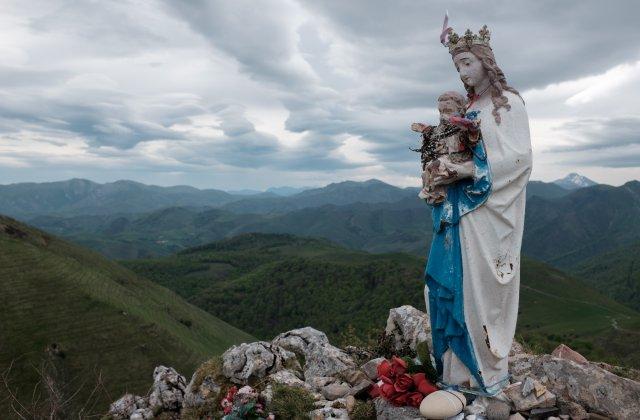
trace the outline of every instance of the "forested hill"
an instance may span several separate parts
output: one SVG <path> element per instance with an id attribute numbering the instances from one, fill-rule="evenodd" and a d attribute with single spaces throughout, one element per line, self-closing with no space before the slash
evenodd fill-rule
<path id="1" fill-rule="evenodd" d="M 386 319 L 389 307 L 410 304 L 418 308 L 424 308 L 422 281 L 425 259 L 402 253 L 372 254 L 347 249 L 324 240 L 273 234 L 247 234 L 184 251 L 176 255 L 163 258 L 124 262 L 132 270 L 175 291 L 199 307 L 261 338 L 271 337 L 277 332 L 308 325 L 325 331 L 332 339 L 340 340 L 340 332 L 351 326 L 358 337 L 365 340 L 378 332 L 376 328 Z M 550 351 L 562 341 L 594 360 L 607 360 L 640 367 L 640 360 L 635 348 L 640 328 L 640 314 L 614 301 L 566 274 L 543 263 L 525 258 L 523 265 L 517 336 L 544 351 Z"/>

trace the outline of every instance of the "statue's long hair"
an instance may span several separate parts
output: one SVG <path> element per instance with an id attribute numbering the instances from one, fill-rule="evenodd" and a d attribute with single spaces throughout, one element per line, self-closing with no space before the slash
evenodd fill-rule
<path id="1" fill-rule="evenodd" d="M 508 98 L 502 93 L 506 90 L 520 96 L 519 92 L 515 89 L 507 84 L 506 78 L 503 72 L 496 63 L 494 54 L 490 47 L 478 44 L 474 44 L 469 47 L 462 42 L 451 52 L 452 57 L 463 52 L 470 52 L 481 61 L 483 67 L 487 72 L 491 85 L 490 89 L 491 97 L 494 107 L 492 114 L 497 124 L 500 124 L 501 120 L 499 109 L 504 107 L 508 112 L 511 107 L 508 103 Z M 475 94 L 474 87 L 464 84 L 465 88 L 471 99 Z"/>

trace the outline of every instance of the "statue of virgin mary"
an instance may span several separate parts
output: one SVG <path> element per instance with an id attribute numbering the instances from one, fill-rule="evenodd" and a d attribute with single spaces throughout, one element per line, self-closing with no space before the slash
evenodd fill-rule
<path id="1" fill-rule="evenodd" d="M 464 36 L 459 36 L 446 27 L 442 38 L 449 51 L 469 97 L 466 119 L 479 119 L 481 140 L 473 147 L 474 161 L 457 164 L 443 158 L 445 165 L 456 175 L 436 180 L 436 185 L 448 185 L 446 202 L 432 208 L 434 235 L 425 273 L 427 305 L 432 327 L 433 354 L 441 381 L 445 387 L 487 396 L 495 396 L 509 383 L 508 356 L 514 337 L 518 312 L 520 277 L 520 252 L 523 233 L 525 205 L 525 191 L 532 165 L 532 155 L 528 119 L 524 103 L 518 92 L 508 85 L 504 73 L 497 65 L 489 41 L 489 33 L 485 25 L 477 35 L 467 31 Z"/>

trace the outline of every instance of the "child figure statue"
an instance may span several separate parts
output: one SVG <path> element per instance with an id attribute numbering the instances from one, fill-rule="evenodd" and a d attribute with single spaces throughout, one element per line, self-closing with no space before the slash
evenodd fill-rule
<path id="1" fill-rule="evenodd" d="M 410 149 L 421 154 L 423 189 L 419 192 L 419 197 L 425 199 L 428 204 L 435 205 L 442 203 L 446 199 L 447 185 L 435 185 L 434 180 L 439 179 L 452 179 L 457 175 L 455 171 L 450 169 L 443 163 L 442 159 L 446 159 L 455 164 L 471 161 L 473 157 L 472 149 L 478 141 L 478 134 L 479 120 L 470 121 L 464 118 L 466 107 L 466 98 L 455 91 L 447 91 L 438 97 L 438 108 L 440 115 L 440 122 L 436 127 L 418 123 L 412 123 L 411 129 L 422 134 L 422 146 L 418 149 Z"/>

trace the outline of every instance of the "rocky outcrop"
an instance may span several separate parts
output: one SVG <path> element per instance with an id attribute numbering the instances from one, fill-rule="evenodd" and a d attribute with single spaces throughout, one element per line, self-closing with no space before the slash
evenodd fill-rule
<path id="1" fill-rule="evenodd" d="M 571 360 L 579 364 L 587 364 L 588 360 L 583 356 L 569 347 L 564 344 L 560 344 L 552 351 L 551 355 L 558 358 L 569 360 Z"/>
<path id="2" fill-rule="evenodd" d="M 195 408 L 203 406 L 207 401 L 215 399 L 221 393 L 221 386 L 216 382 L 214 377 L 210 375 L 206 375 L 201 378 L 199 372 L 195 372 L 185 390 L 183 405 L 186 408 Z"/>
<path id="3" fill-rule="evenodd" d="M 146 413 L 153 417 L 152 411 L 148 407 L 148 400 L 143 397 L 130 394 L 125 394 L 125 395 L 110 405 L 108 413 L 112 420 L 127 420 L 134 417 L 134 413 L 138 419 L 141 415 L 145 418 L 143 413 Z"/>
<path id="4" fill-rule="evenodd" d="M 424 420 L 424 418 L 416 407 L 397 407 L 382 398 L 377 398 L 374 400 L 376 411 L 376 418 L 379 420 Z"/>
<path id="5" fill-rule="evenodd" d="M 137 396 L 130 394 L 125 395 L 111 405 L 107 414 L 113 420 L 145 420 L 154 418 L 155 414 L 162 412 L 168 413 L 172 412 L 178 414 L 183 406 L 183 402 L 186 386 L 185 378 L 172 368 L 163 366 L 159 366 L 154 369 L 153 378 L 153 383 L 150 394 L 145 397 Z"/>
<path id="6" fill-rule="evenodd" d="M 530 355 L 525 354 L 517 356 L 510 361 L 510 370 L 516 380 L 522 380 L 528 376 L 536 378 L 550 391 L 556 395 L 559 401 L 575 403 L 583 407 L 589 412 L 620 419 L 634 418 L 640 411 L 640 383 L 629 379 L 620 377 L 592 363 L 580 364 L 571 360 L 554 357 L 550 355 Z"/>
<path id="7" fill-rule="evenodd" d="M 296 329 L 280 334 L 273 339 L 272 343 L 292 352 L 301 357 L 304 361 L 304 376 L 308 379 L 314 377 L 331 376 L 348 369 L 352 369 L 356 367 L 354 360 L 342 350 L 330 344 L 326 334 L 311 327 Z"/>
<path id="8" fill-rule="evenodd" d="M 406 346 L 415 352 L 417 348 L 418 343 L 426 341 L 430 349 L 432 348 L 431 329 L 429 318 L 427 314 L 409 305 L 406 305 L 390 310 L 385 330 L 385 335 L 392 336 L 396 351 L 401 351 Z"/>
<path id="9" fill-rule="evenodd" d="M 149 407 L 154 411 L 178 411 L 181 409 L 185 392 L 187 386 L 185 377 L 181 375 L 172 368 L 163 366 L 159 366 L 155 368 L 153 376 L 154 380 L 151 392 L 149 396 Z"/>
<path id="10" fill-rule="evenodd" d="M 260 341 L 261 342 L 245 343 L 238 346 L 234 346 L 227 350 L 222 356 L 223 362 L 223 374 L 233 382 L 239 384 L 247 384 L 250 379 L 258 379 L 286 368 L 300 369 L 300 365 L 295 356 L 295 354 L 277 345 L 268 342 Z"/>
<path id="11" fill-rule="evenodd" d="M 315 408 L 308 413 L 311 419 L 348 419 L 358 400 L 368 399 L 368 390 L 377 378 L 377 367 L 384 359 L 373 353 L 365 359 L 357 356 L 358 364 L 350 354 L 368 354 L 371 350 L 349 353 L 331 344 L 324 333 L 309 326 L 279 334 L 271 342 L 261 341 L 233 346 L 224 353 L 216 368 L 204 364 L 193 376 L 189 384 L 185 384 L 185 378 L 171 368 L 160 366 L 155 369 L 151 390 L 148 396 L 125 395 L 110 406 L 108 416 L 115 420 L 146 420 L 165 412 L 169 418 L 178 419 L 186 412 L 193 418 L 194 409 L 215 407 L 214 402 L 219 405 L 221 389 L 227 390 L 231 384 L 245 385 L 251 382 L 262 384 L 257 391 L 268 406 L 274 397 L 274 391 L 283 384 L 287 389 L 298 388 L 315 399 Z M 552 355 L 537 355 L 528 353 L 522 345 L 514 341 L 509 356 L 509 367 L 513 382 L 505 389 L 500 409 L 474 400 L 456 420 L 468 420 L 488 418 L 503 418 L 508 410 L 512 419 L 539 419 L 556 418 L 577 420 L 599 418 L 624 419 L 637 418 L 640 411 L 640 382 L 615 375 L 617 367 L 589 361 L 565 345 L 559 346 Z M 426 314 L 410 306 L 391 309 L 385 331 L 385 337 L 395 349 L 409 349 L 416 352 L 421 341 L 430 343 L 429 319 Z M 369 405 L 379 419 L 410 420 L 422 418 L 416 408 L 394 406 L 378 396 Z"/>

